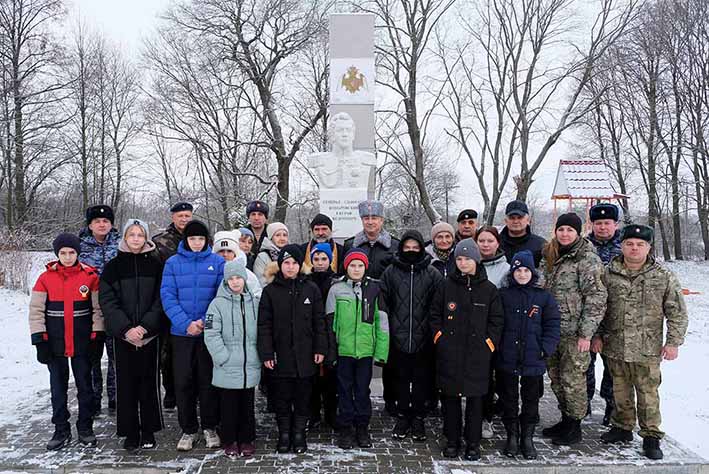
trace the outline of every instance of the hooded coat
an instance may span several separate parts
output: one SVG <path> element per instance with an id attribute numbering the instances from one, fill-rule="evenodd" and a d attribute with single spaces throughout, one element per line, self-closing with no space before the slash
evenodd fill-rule
<path id="1" fill-rule="evenodd" d="M 259 252 L 256 256 L 253 267 L 253 272 L 257 277 L 262 288 L 268 284 L 268 278 L 266 270 L 270 263 L 276 262 L 278 254 L 280 250 L 267 236 L 262 241 Z"/>
<path id="2" fill-rule="evenodd" d="M 236 294 L 229 287 L 226 278 L 219 287 L 217 295 L 208 307 L 205 322 L 204 339 L 214 364 L 212 383 L 215 387 L 227 389 L 245 389 L 257 386 L 260 382 L 261 364 L 257 349 L 257 331 L 259 298 L 252 292 L 248 279 L 242 294 Z"/>
<path id="3" fill-rule="evenodd" d="M 430 345 L 431 337 L 430 325 L 431 311 L 431 302 L 436 289 L 443 283 L 443 278 L 438 270 L 430 266 L 431 258 L 424 250 L 423 236 L 417 231 L 407 231 L 403 235 L 391 265 L 382 274 L 380 284 L 380 299 L 384 299 L 384 306 L 388 309 L 390 341 L 399 351 L 410 354 L 418 352 Z M 403 253 L 403 245 L 406 241 L 412 239 L 419 243 L 421 249 L 415 261 L 405 261 Z"/>
<path id="4" fill-rule="evenodd" d="M 497 288 L 501 288 L 504 284 L 509 272 L 510 265 L 504 252 L 500 252 L 495 257 L 488 259 L 483 259 L 480 264 L 484 267 L 489 281 L 491 281 Z"/>
<path id="5" fill-rule="evenodd" d="M 458 269 L 440 285 L 434 295 L 431 310 L 431 324 L 436 352 L 436 362 L 437 386 L 444 396 L 482 396 L 488 392 L 489 372 L 492 354 L 496 350 L 502 331 L 504 318 L 502 304 L 496 286 L 488 280 L 482 267 L 478 266 L 475 275 L 462 275 Z"/>

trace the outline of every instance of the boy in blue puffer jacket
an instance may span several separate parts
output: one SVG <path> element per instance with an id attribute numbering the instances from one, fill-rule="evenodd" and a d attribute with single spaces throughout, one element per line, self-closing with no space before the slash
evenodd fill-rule
<path id="1" fill-rule="evenodd" d="M 543 391 L 543 376 L 546 370 L 546 358 L 553 353 L 560 340 L 560 316 L 558 306 L 552 294 L 538 285 L 539 275 L 535 267 L 533 254 L 526 249 L 515 254 L 512 259 L 507 288 L 501 289 L 500 294 L 504 310 L 504 327 L 497 358 L 497 374 L 501 389 L 501 399 L 503 406 L 503 420 L 507 433 L 507 441 L 504 452 L 507 457 L 517 456 L 519 448 L 526 459 L 536 459 L 537 455 L 533 440 L 534 431 L 539 417 L 539 400 Z M 521 384 L 522 411 L 518 417 L 518 410 L 520 386 Z"/>
<path id="2" fill-rule="evenodd" d="M 218 420 L 218 401 L 215 388 L 211 385 L 213 364 L 205 344 L 203 334 L 207 309 L 223 280 L 224 259 L 217 254 L 213 254 L 209 242 L 209 231 L 204 223 L 193 219 L 186 226 L 176 254 L 168 259 L 165 265 L 161 287 L 161 298 L 164 310 L 171 322 L 172 361 L 179 423 L 183 434 L 177 446 L 177 451 L 190 451 L 198 437 L 198 425 L 195 394 L 199 394 L 201 424 L 207 448 L 219 448 L 221 443 L 216 431 Z"/>

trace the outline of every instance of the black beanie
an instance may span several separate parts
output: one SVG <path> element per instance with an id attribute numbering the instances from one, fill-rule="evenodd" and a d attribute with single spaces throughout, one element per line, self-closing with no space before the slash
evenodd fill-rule
<path id="1" fill-rule="evenodd" d="M 555 230 L 562 226 L 567 226 L 571 227 L 575 229 L 579 235 L 581 235 L 583 226 L 581 218 L 577 214 L 572 212 L 573 213 L 566 213 L 559 216 L 556 223 Z"/>
<path id="2" fill-rule="evenodd" d="M 106 205 L 95 205 L 87 208 L 86 213 L 86 223 L 87 225 L 91 224 L 92 220 L 96 218 L 105 218 L 109 220 L 113 225 L 114 221 L 114 212 L 110 206 Z"/>
<path id="3" fill-rule="evenodd" d="M 202 222 L 198 220 L 192 220 L 187 223 L 183 232 L 184 245 L 186 249 L 193 250 L 191 251 L 199 252 L 205 249 L 209 245 L 210 237 L 209 231 L 206 225 Z M 187 238 L 191 236 L 200 236 L 205 237 L 207 241 L 202 249 L 193 249 L 189 246 Z"/>
<path id="4" fill-rule="evenodd" d="M 283 261 L 289 258 L 293 258 L 298 264 L 302 266 L 304 258 L 302 250 L 300 246 L 295 244 L 288 244 L 280 250 L 277 261 L 279 269 L 282 265 Z"/>
<path id="5" fill-rule="evenodd" d="M 311 230 L 317 225 L 325 225 L 329 228 L 332 229 L 333 223 L 331 218 L 326 215 L 319 213 L 313 219 L 310 224 L 310 228 Z"/>
<path id="6" fill-rule="evenodd" d="M 54 240 L 52 244 L 53 250 L 57 257 L 61 248 L 71 248 L 77 252 L 77 256 L 80 252 L 80 239 L 76 235 L 68 233 L 60 233 Z"/>

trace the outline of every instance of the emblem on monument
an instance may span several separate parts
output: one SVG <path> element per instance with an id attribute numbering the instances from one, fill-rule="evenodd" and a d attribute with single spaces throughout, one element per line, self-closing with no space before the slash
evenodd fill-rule
<path id="1" fill-rule="evenodd" d="M 364 74 L 355 66 L 350 66 L 347 71 L 342 77 L 341 82 L 341 86 L 348 92 L 353 94 L 363 89 L 367 89 L 368 87 L 367 80 Z"/>

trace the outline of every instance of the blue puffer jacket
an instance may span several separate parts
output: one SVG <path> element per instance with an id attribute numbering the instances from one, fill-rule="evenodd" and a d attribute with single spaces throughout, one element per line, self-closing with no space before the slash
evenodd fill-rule
<path id="1" fill-rule="evenodd" d="M 121 238 L 119 232 L 114 228 L 111 229 L 103 243 L 99 243 L 88 228 L 85 228 L 80 231 L 79 236 L 81 242 L 80 247 L 79 261 L 96 269 L 98 274 L 102 274 L 105 265 L 117 255 L 119 242 Z"/>
<path id="2" fill-rule="evenodd" d="M 213 254 L 210 246 L 199 252 L 195 252 L 185 249 L 183 240 L 178 246 L 177 253 L 168 259 L 165 265 L 160 292 L 164 310 L 171 322 L 171 335 L 182 336 L 192 337 L 187 334 L 187 329 L 191 321 L 204 320 L 208 306 L 215 296 L 223 278 L 224 259 L 219 254 Z"/>
<path id="3" fill-rule="evenodd" d="M 504 328 L 497 355 L 496 364 L 497 368 L 511 374 L 523 376 L 534 376 L 543 375 L 546 370 L 546 358 L 555 351 L 560 339 L 560 315 L 557 302 L 549 291 L 537 286 L 538 276 L 535 271 L 535 276 L 527 285 L 521 286 L 509 274 L 508 287 L 499 290 L 504 310 Z"/>

